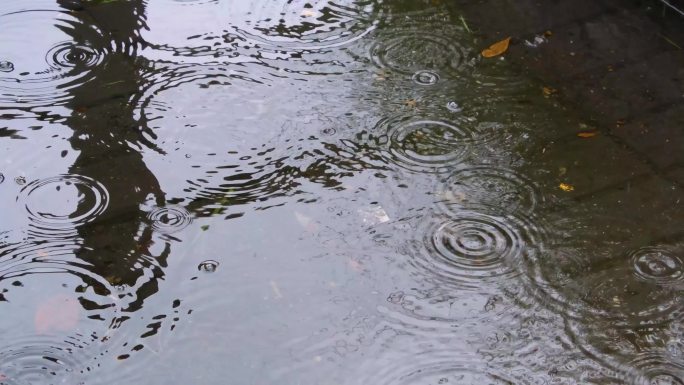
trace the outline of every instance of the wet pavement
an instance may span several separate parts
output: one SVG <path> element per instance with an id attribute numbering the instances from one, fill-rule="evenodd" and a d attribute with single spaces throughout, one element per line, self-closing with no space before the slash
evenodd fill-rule
<path id="1" fill-rule="evenodd" d="M 684 97 L 684 29 L 682 25 L 682 15 L 656 1 L 618 1 L 603 0 L 578 4 L 567 2 L 543 2 L 525 1 L 520 3 L 500 4 L 495 1 L 456 2 L 485 40 L 515 35 L 518 44 L 514 44 L 510 58 L 524 75 L 536 78 L 547 86 L 554 89 L 564 105 L 577 111 L 594 126 L 601 129 L 619 145 L 627 147 L 643 162 L 648 164 L 651 169 L 681 186 L 684 140 L 682 128 Z M 680 3 L 670 2 L 674 6 L 682 7 Z M 499 8 L 499 13 L 490 11 Z"/>
<path id="2" fill-rule="evenodd" d="M 31 0 L 0 5 L 0 253 L 0 385 L 55 384 L 394 384 L 684 384 L 684 245 L 683 222 L 684 20 L 655 1 L 444 1 L 241 1 L 203 0 L 113 1 Z M 502 55 L 484 59 L 479 51 L 510 35 L 511 47 Z"/>

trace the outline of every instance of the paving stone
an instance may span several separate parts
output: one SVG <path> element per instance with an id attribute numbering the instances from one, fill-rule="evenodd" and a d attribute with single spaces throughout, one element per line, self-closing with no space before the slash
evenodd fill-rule
<path id="1" fill-rule="evenodd" d="M 556 26 L 570 23 L 576 20 L 594 17 L 607 11 L 618 7 L 619 1 L 584 1 L 580 7 L 575 1 L 555 0 L 537 1 L 491 0 L 469 1 L 459 0 L 454 3 L 457 8 L 463 12 L 470 26 L 487 38 L 493 38 L 499 35 L 510 36 L 520 36 L 537 32 L 542 32 L 549 29 L 553 30 Z"/>
<path id="2" fill-rule="evenodd" d="M 604 75 L 635 62 L 640 62 L 649 55 L 673 48 L 658 32 L 653 22 L 647 18 L 637 14 L 632 10 L 621 9 L 613 12 L 602 14 L 594 18 L 586 19 L 560 26 L 544 35 L 543 30 L 536 36 L 524 37 L 519 45 L 522 65 L 531 73 L 541 77 L 550 77 L 556 79 L 570 78 L 588 72 Z M 517 51 L 513 50 L 511 54 L 515 55 Z M 630 39 L 623 38 L 630 35 Z"/>
<path id="3" fill-rule="evenodd" d="M 677 167 L 673 169 L 668 171 L 666 174 L 667 178 L 680 186 L 684 186 L 684 166 L 682 167 Z"/>
<path id="4" fill-rule="evenodd" d="M 662 240 L 683 237 L 684 231 L 680 224 L 684 222 L 684 202 L 681 188 L 670 181 L 655 175 L 645 175 L 626 180 L 607 189 L 577 198 L 568 202 L 552 215 L 558 218 L 579 218 L 582 223 L 587 223 L 594 229 L 597 236 L 596 241 L 601 242 L 603 237 L 609 237 L 610 242 L 617 243 L 626 250 L 658 243 Z M 590 235 L 581 234 L 591 239 Z"/>
<path id="5" fill-rule="evenodd" d="M 659 169 L 662 170 L 677 165 L 684 166 L 684 97 L 681 104 L 666 108 L 662 111 L 658 111 L 647 115 L 641 116 L 620 127 L 614 128 L 611 132 L 643 155 Z"/>
<path id="6" fill-rule="evenodd" d="M 599 134 L 591 138 L 581 138 L 574 135 L 569 135 L 555 139 L 541 145 L 536 145 L 529 147 L 536 153 L 525 153 L 521 155 L 537 172 L 533 180 L 539 180 L 546 194 L 554 200 L 575 199 L 605 190 L 641 175 L 652 173 L 649 167 L 641 161 L 628 149 L 622 147 L 604 135 Z M 564 191 L 560 186 L 561 182 L 571 187 L 573 191 Z"/>

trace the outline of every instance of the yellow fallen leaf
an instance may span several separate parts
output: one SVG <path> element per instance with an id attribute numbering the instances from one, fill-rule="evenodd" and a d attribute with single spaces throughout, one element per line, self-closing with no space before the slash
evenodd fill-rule
<path id="1" fill-rule="evenodd" d="M 483 57 L 488 58 L 498 56 L 506 52 L 509 47 L 511 37 L 507 37 L 507 38 L 491 45 L 491 46 L 483 50 L 481 53 Z"/>
<path id="2" fill-rule="evenodd" d="M 560 189 L 566 192 L 569 192 L 574 191 L 575 188 L 572 185 L 564 183 L 561 183 L 559 186 Z"/>
<path id="3" fill-rule="evenodd" d="M 557 93 L 557 90 L 553 88 L 549 87 L 543 87 L 543 95 L 544 93 L 545 97 L 548 97 L 552 95 Z"/>
<path id="4" fill-rule="evenodd" d="M 595 136 L 599 133 L 596 131 L 584 131 L 577 133 L 577 136 L 581 138 L 590 138 Z"/>

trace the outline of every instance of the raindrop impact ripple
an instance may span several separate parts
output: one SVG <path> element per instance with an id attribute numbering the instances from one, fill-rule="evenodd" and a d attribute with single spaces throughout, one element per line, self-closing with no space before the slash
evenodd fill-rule
<path id="1" fill-rule="evenodd" d="M 163 207 L 157 207 L 147 214 L 147 218 L 152 222 L 153 229 L 161 233 L 170 234 L 181 230 L 187 227 L 192 221 L 191 214 L 184 208 L 180 206 L 167 206 Z"/>
<path id="2" fill-rule="evenodd" d="M 462 211 L 459 215 L 452 217 L 441 215 L 429 218 L 426 225 L 419 230 L 423 235 L 422 242 L 417 243 L 410 261 L 420 274 L 432 279 L 437 278 L 446 285 L 462 288 L 471 288 L 478 287 L 488 282 L 497 282 L 515 277 L 519 274 L 517 267 L 528 253 L 536 253 L 544 247 L 544 234 L 542 228 L 527 218 L 522 219 L 510 215 L 504 216 L 495 216 L 473 211 Z"/>
<path id="3" fill-rule="evenodd" d="M 103 185 L 91 178 L 84 176 L 72 174 L 66 174 L 33 181 L 24 187 L 17 198 L 18 201 L 23 203 L 34 230 L 46 236 L 59 234 L 64 232 L 69 233 L 79 226 L 92 221 L 105 211 L 109 202 L 109 194 Z"/>

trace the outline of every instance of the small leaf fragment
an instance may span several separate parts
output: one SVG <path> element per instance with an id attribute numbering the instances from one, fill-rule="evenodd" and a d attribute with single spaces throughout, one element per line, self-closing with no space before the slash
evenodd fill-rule
<path id="1" fill-rule="evenodd" d="M 202 231 L 206 231 L 211 227 L 208 225 L 203 225 L 200 227 Z"/>
<path id="2" fill-rule="evenodd" d="M 417 106 L 417 101 L 414 99 L 409 99 L 403 102 L 406 107 L 412 108 L 416 108 Z"/>
<path id="3" fill-rule="evenodd" d="M 564 183 L 560 183 L 559 188 L 565 192 L 570 192 L 574 191 L 575 188 L 572 185 Z"/>
<path id="4" fill-rule="evenodd" d="M 543 87 L 542 89 L 544 96 L 548 98 L 549 97 L 557 93 L 557 90 L 553 88 L 549 87 Z"/>
<path id="5" fill-rule="evenodd" d="M 272 280 L 270 283 L 271 288 L 274 294 L 274 298 L 276 299 L 280 299 L 284 297 L 283 296 L 276 282 Z"/>
<path id="6" fill-rule="evenodd" d="M 599 133 L 596 131 L 582 131 L 577 133 L 577 136 L 581 138 L 590 138 L 595 136 Z"/>
<path id="7" fill-rule="evenodd" d="M 507 38 L 491 45 L 491 46 L 483 50 L 481 53 L 483 57 L 488 58 L 499 56 L 508 50 L 511 38 L 512 37 L 507 37 Z"/>
<path id="8" fill-rule="evenodd" d="M 37 334 L 44 334 L 56 332 L 69 332 L 75 330 L 81 317 L 81 306 L 78 300 L 68 296 L 60 294 L 49 298 L 40 303 L 35 311 L 34 320 L 34 327 Z"/>

